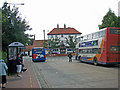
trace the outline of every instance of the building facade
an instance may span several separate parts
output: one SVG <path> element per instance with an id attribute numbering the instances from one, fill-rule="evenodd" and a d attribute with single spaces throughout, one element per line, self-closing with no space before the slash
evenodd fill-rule
<path id="1" fill-rule="evenodd" d="M 76 42 L 76 38 L 80 36 L 81 34 L 81 32 L 80 32 L 75 29 L 70 27 L 66 28 L 66 26 L 64 23 L 64 28 L 59 28 L 59 25 L 57 25 L 57 28 L 55 28 L 47 34 L 48 36 L 48 47 L 51 51 L 52 48 L 52 53 L 64 54 L 68 54 L 66 53 L 73 51 L 73 48 L 70 48 L 70 43 L 69 45 L 70 41 L 70 37 L 75 44 Z M 52 46 L 53 43 L 51 42 L 54 42 L 54 44 L 57 44 Z"/>
<path id="2" fill-rule="evenodd" d="M 47 50 L 47 43 L 48 45 L 47 40 L 43 41 L 45 40 L 34 40 L 33 45 L 29 45 L 25 46 L 26 48 L 24 51 L 27 55 L 32 56 L 32 48 L 37 47 L 45 47 L 46 50 Z M 47 51 L 46 51 L 46 52 L 47 52 Z"/>

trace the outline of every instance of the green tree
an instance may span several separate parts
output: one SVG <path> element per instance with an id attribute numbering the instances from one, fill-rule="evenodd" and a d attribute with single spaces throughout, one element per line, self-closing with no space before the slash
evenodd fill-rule
<path id="1" fill-rule="evenodd" d="M 75 48 L 75 41 L 77 40 L 73 41 L 73 36 L 69 36 L 69 38 L 66 38 L 66 42 L 69 46 L 69 48 Z"/>
<path id="2" fill-rule="evenodd" d="M 60 44 L 60 40 L 57 38 L 53 39 L 55 38 L 51 39 L 48 40 L 48 45 L 50 49 L 59 48 L 60 47 L 59 42 Z"/>
<path id="3" fill-rule="evenodd" d="M 0 8 L 0 51 L 2 51 L 2 10 Z M 0 56 L 1 58 L 1 53 Z"/>
<path id="4" fill-rule="evenodd" d="M 120 27 L 120 17 L 118 15 L 118 27 Z"/>
<path id="5" fill-rule="evenodd" d="M 20 42 L 24 44 L 25 45 L 27 44 L 29 39 L 28 36 L 30 35 L 26 34 L 25 35 L 25 31 L 30 30 L 32 29 L 30 27 L 24 18 L 23 20 L 19 14 L 18 8 L 17 8 L 14 6 L 11 10 L 10 6 L 7 6 L 9 5 L 5 2 L 2 8 L 2 46 L 3 50 L 6 50 L 7 47 L 10 43 L 18 41 L 16 42 Z"/>
<path id="6" fill-rule="evenodd" d="M 28 41 L 27 45 L 33 45 L 34 39 L 29 38 Z"/>
<path id="7" fill-rule="evenodd" d="M 103 18 L 102 23 L 103 24 L 99 25 L 99 29 L 101 29 L 107 27 L 119 27 L 118 20 L 118 18 L 115 14 L 110 8 L 109 10 L 105 16 Z"/>

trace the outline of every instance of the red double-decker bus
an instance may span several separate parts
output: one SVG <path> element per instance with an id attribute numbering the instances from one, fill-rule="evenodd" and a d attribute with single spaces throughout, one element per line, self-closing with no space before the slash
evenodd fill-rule
<path id="1" fill-rule="evenodd" d="M 120 62 L 120 28 L 114 27 L 109 27 L 98 31 L 98 32 L 93 33 L 83 36 L 79 37 L 79 41 L 77 45 L 76 46 L 76 50 L 80 50 L 78 52 L 78 60 L 80 60 L 82 62 L 87 62 L 94 63 L 94 65 L 101 64 L 110 64 L 114 65 L 115 64 L 119 64 Z"/>

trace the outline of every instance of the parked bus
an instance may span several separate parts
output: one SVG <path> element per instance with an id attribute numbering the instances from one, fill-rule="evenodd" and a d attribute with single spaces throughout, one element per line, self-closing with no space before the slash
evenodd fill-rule
<path id="1" fill-rule="evenodd" d="M 46 57 L 45 48 L 41 47 L 35 47 L 37 48 L 32 48 L 32 60 L 33 62 L 38 61 L 45 61 L 46 59 Z"/>
<path id="2" fill-rule="evenodd" d="M 120 28 L 114 27 L 109 27 L 98 31 L 98 32 L 93 33 L 83 36 L 79 37 L 79 41 L 76 46 L 76 50 L 78 50 L 78 60 L 80 60 L 82 62 L 86 62 L 93 63 L 95 65 L 101 64 L 104 65 L 113 64 L 111 65 L 120 64 L 120 56 L 119 58 L 120 54 Z"/>

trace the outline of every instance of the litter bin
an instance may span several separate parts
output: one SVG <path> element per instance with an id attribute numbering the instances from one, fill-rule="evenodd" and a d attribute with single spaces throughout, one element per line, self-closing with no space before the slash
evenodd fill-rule
<path id="1" fill-rule="evenodd" d="M 23 44 L 19 42 L 14 42 L 8 45 L 7 55 L 8 63 L 7 62 L 8 66 L 8 75 L 13 74 L 15 74 L 17 69 L 16 66 L 16 62 L 14 58 L 15 56 L 16 58 L 17 53 L 21 53 L 24 48 L 25 48 Z"/>

